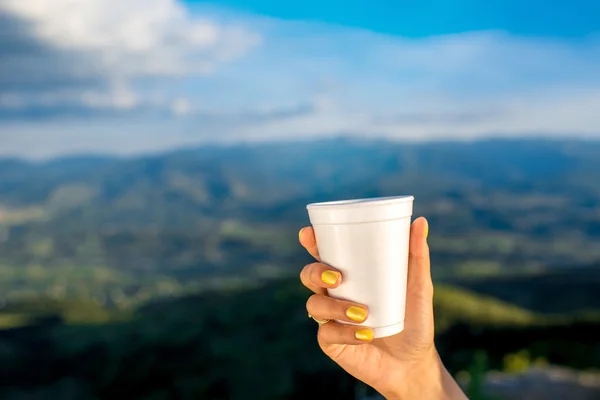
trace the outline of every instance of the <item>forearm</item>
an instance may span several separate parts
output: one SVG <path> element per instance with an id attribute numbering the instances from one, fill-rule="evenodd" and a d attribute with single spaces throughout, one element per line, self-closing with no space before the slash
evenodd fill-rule
<path id="1" fill-rule="evenodd" d="M 414 399 L 447 400 L 469 400 L 466 396 L 455 380 L 444 366 L 435 348 L 431 355 L 413 368 L 405 382 L 398 382 L 397 386 L 388 392 L 382 392 L 382 395 L 388 400 L 410 400 Z"/>

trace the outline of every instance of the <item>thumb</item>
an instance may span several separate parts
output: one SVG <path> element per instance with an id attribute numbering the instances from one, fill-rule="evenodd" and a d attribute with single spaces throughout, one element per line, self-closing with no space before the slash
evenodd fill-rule
<path id="1" fill-rule="evenodd" d="M 419 217 L 412 223 L 410 233 L 408 272 L 408 284 L 407 291 L 414 295 L 418 295 L 418 297 L 428 297 L 432 302 L 433 292 L 433 285 L 431 275 L 429 247 L 427 243 L 427 239 L 429 228 L 428 221 L 423 217 Z"/>
<path id="2" fill-rule="evenodd" d="M 406 310 L 405 321 L 407 331 L 412 331 L 415 337 L 426 342 L 433 339 L 433 294 L 434 290 L 431 275 L 429 247 L 427 243 L 427 239 L 429 227 L 426 218 L 420 217 L 413 222 L 410 233 Z"/>

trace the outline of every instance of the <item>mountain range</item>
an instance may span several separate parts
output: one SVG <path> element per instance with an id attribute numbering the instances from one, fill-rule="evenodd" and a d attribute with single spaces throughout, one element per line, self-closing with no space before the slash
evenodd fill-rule
<path id="1" fill-rule="evenodd" d="M 600 142 L 523 140 L 491 140 L 471 142 L 402 143 L 376 140 L 338 139 L 331 140 L 204 147 L 129 158 L 94 156 L 67 157 L 39 162 L 14 159 L 0 159 L 0 266 L 8 277 L 2 284 L 5 293 L 29 291 L 34 283 L 47 292 L 95 293 L 102 299 L 115 290 L 135 294 L 149 283 L 162 280 L 171 292 L 209 275 L 234 279 L 242 275 L 277 275 L 294 273 L 307 258 L 295 239 L 298 229 L 308 223 L 305 204 L 314 201 L 408 194 L 415 195 L 415 215 L 425 215 L 429 220 L 435 273 L 439 278 L 529 272 L 594 265 L 600 258 L 600 187 L 597 182 L 600 169 Z M 76 269 L 82 278 L 76 284 L 61 277 Z"/>

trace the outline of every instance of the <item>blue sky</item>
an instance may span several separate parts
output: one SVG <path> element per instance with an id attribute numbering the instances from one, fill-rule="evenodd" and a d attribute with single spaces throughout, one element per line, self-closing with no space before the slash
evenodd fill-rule
<path id="1" fill-rule="evenodd" d="M 600 2 L 593 0 L 554 1 L 542 0 L 495 0 L 491 1 L 469 0 L 402 1 L 396 0 L 308 0 L 287 2 L 278 0 L 223 0 L 218 3 L 221 7 L 288 20 L 308 20 L 349 27 L 357 27 L 377 32 L 407 37 L 420 37 L 481 30 L 504 30 L 515 34 L 526 35 L 560 37 L 581 37 L 598 32 L 600 10 Z M 202 1 L 187 0 L 190 6 L 206 3 Z"/>
<path id="2" fill-rule="evenodd" d="M 600 136 L 600 33 L 600 3 L 591 1 L 547 2 L 532 0 L 523 5 L 514 0 L 487 2 L 471 0 L 421 2 L 417 5 L 399 6 L 388 0 L 275 2 L 265 0 L 206 2 L 163 0 L 0 0 L 0 155 L 40 158 L 79 153 L 136 154 L 215 142 L 293 140 L 345 135 L 415 141 L 529 136 L 552 137 L 570 135 L 595 138 Z"/>

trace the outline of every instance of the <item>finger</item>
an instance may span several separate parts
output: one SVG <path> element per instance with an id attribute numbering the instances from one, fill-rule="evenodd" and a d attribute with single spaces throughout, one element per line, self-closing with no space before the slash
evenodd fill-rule
<path id="1" fill-rule="evenodd" d="M 374 334 L 373 330 L 365 327 L 339 324 L 333 321 L 327 323 L 320 326 L 317 337 L 319 344 L 323 350 L 327 353 L 328 346 L 345 344 L 352 345 L 357 345 L 371 342 L 373 340 Z"/>
<path id="2" fill-rule="evenodd" d="M 313 263 L 304 267 L 300 274 L 300 279 L 304 286 L 305 286 L 314 292 L 320 294 L 326 294 L 326 288 L 336 288 L 341 284 L 342 277 L 340 272 L 330 267 L 320 263 Z"/>
<path id="3" fill-rule="evenodd" d="M 335 299 L 321 294 L 313 294 L 308 300 L 306 304 L 306 308 L 309 314 L 315 318 L 321 320 L 327 319 L 331 320 L 335 319 L 336 320 L 348 322 L 361 323 L 367 319 L 368 315 L 368 311 L 366 307 L 362 305 L 348 301 Z"/>
<path id="4" fill-rule="evenodd" d="M 318 249 L 314 232 L 314 229 L 311 227 L 304 227 L 299 232 L 299 240 L 301 244 L 316 260 L 320 260 Z"/>

